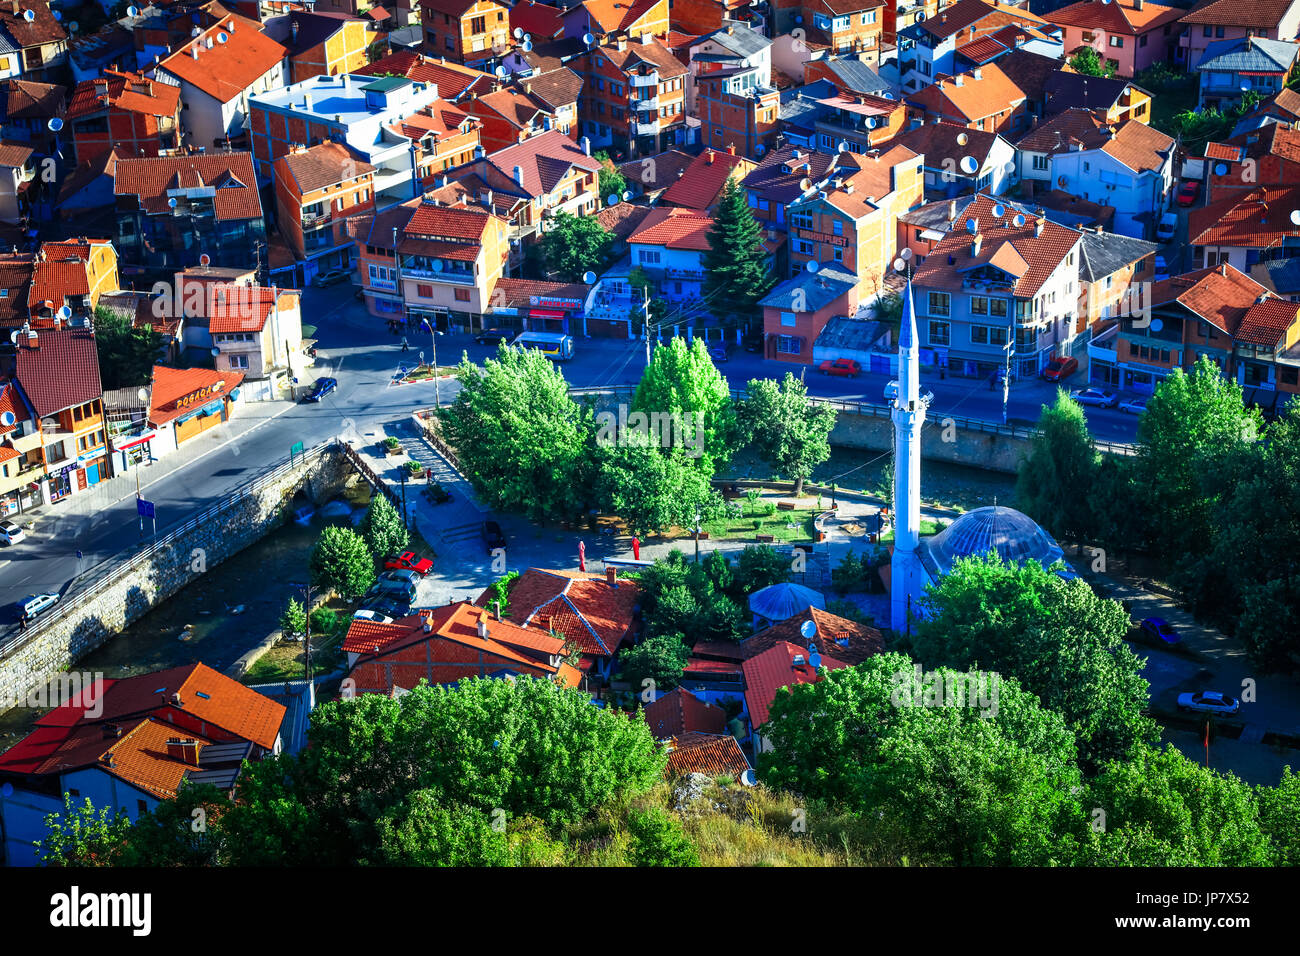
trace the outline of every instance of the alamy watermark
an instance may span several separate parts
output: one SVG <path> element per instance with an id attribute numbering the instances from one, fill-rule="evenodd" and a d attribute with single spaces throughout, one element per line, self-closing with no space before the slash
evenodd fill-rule
<path id="1" fill-rule="evenodd" d="M 979 671 L 961 672 L 948 670 L 926 672 L 919 663 L 912 670 L 900 670 L 892 676 L 891 704 L 896 707 L 967 707 L 980 710 L 980 717 L 993 718 L 997 716 L 1000 681 L 999 673 Z"/>
<path id="2" fill-rule="evenodd" d="M 84 716 L 93 719 L 101 717 L 103 713 L 104 676 L 102 672 L 72 672 L 57 674 L 48 681 L 31 689 L 25 694 L 0 690 L 0 710 L 22 707 L 48 709 L 56 708 L 69 704 L 75 704 L 84 708 Z"/>
<path id="3" fill-rule="evenodd" d="M 597 425 L 596 444 L 605 448 L 628 444 L 642 447 L 683 448 L 688 458 L 699 458 L 703 455 L 705 436 L 704 414 L 698 411 L 684 412 L 653 412 L 631 411 L 626 404 L 619 404 L 616 411 L 601 411 L 594 416 Z"/>

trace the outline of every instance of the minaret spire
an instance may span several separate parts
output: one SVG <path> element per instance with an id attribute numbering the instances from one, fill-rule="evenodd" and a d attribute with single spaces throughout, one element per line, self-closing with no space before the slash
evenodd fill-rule
<path id="1" fill-rule="evenodd" d="M 904 290 L 899 339 L 899 388 L 892 412 L 895 429 L 894 496 L 894 549 L 891 561 L 891 627 L 897 634 L 907 629 L 907 611 L 923 594 L 927 577 L 919 555 L 921 434 L 926 412 L 926 405 L 920 398 L 919 342 L 910 279 Z"/>

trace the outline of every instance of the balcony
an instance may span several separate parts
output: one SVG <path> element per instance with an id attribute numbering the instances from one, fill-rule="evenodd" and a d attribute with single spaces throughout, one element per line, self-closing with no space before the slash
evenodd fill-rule
<path id="1" fill-rule="evenodd" d="M 314 228 L 329 221 L 330 217 L 329 211 L 311 213 L 304 211 L 301 218 L 301 224 L 304 229 Z"/>
<path id="2" fill-rule="evenodd" d="M 656 121 L 646 122 L 634 121 L 629 124 L 630 132 L 636 136 L 656 136 L 659 132 L 659 125 L 656 118 Z"/>
<path id="3" fill-rule="evenodd" d="M 437 283 L 447 283 L 461 285 L 474 286 L 476 282 L 473 273 L 454 272 L 443 270 L 436 270 L 418 267 L 408 267 L 404 265 L 401 270 L 402 279 L 415 278 L 430 279 Z"/>
<path id="4" fill-rule="evenodd" d="M 631 100 L 633 111 L 658 113 L 659 105 L 658 96 L 648 98 L 636 99 Z"/>
<path id="5" fill-rule="evenodd" d="M 659 83 L 659 75 L 657 70 L 644 75 L 638 74 L 633 74 L 630 78 L 631 86 L 635 88 L 650 87 L 657 87 Z"/>

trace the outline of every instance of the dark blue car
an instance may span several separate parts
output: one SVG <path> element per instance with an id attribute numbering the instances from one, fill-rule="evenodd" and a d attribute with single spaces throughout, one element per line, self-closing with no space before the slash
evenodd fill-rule
<path id="1" fill-rule="evenodd" d="M 1169 622 L 1157 617 L 1151 617 L 1143 620 L 1140 627 L 1143 632 L 1150 637 L 1167 644 L 1176 644 L 1180 643 L 1180 637 Z"/>
<path id="2" fill-rule="evenodd" d="M 311 391 L 301 400 L 305 402 L 320 402 L 324 397 L 337 388 L 337 379 L 328 377 L 321 377 L 316 380 Z"/>

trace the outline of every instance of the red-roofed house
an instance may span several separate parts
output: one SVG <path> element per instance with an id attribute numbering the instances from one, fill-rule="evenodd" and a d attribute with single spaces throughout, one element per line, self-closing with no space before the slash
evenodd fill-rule
<path id="1" fill-rule="evenodd" d="M 563 10 L 559 8 L 532 0 L 523 0 L 512 7 L 509 14 L 509 20 L 512 31 L 517 28 L 530 36 L 534 45 L 548 41 L 562 38 L 564 34 Z"/>
<path id="2" fill-rule="evenodd" d="M 556 111 L 540 99 L 529 94 L 522 84 L 504 87 L 476 97 L 465 104 L 465 109 L 481 123 L 480 138 L 484 149 L 489 153 L 522 143 L 535 135 L 558 127 Z"/>
<path id="3" fill-rule="evenodd" d="M 752 769 L 747 758 L 734 737 L 728 734 L 696 733 L 686 733 L 673 737 L 668 743 L 668 762 L 665 772 L 665 778 L 672 779 L 692 773 L 701 773 L 711 777 L 728 776 L 739 782 Z"/>
<path id="4" fill-rule="evenodd" d="M 465 601 L 422 611 L 388 624 L 354 620 L 343 643 L 349 668 L 345 678 L 356 693 L 379 693 L 394 697 L 412 689 L 422 680 L 432 684 L 451 684 L 470 677 L 536 677 L 551 680 L 564 687 L 577 687 L 582 679 L 581 671 L 569 661 L 572 651 L 564 637 L 531 623 L 496 618 L 487 610 Z"/>
<path id="5" fill-rule="evenodd" d="M 408 322 L 449 330 L 452 324 L 465 328 L 482 327 L 482 315 L 488 311 L 490 292 L 504 273 L 509 250 L 507 222 L 480 207 L 452 206 L 422 201 L 415 205 L 409 219 L 398 229 L 398 280 Z M 367 269 L 371 263 L 361 260 L 358 265 Z"/>
<path id="6" fill-rule="evenodd" d="M 1085 47 L 1095 50 L 1102 60 L 1114 64 L 1117 76 L 1131 78 L 1155 64 L 1169 62 L 1182 28 L 1178 22 L 1185 14 L 1185 9 L 1137 0 L 1113 0 L 1107 3 L 1083 0 L 1044 14 L 1046 20 L 1062 28 L 1065 52 L 1072 54 Z"/>
<path id="7" fill-rule="evenodd" d="M 47 0 L 10 0 L 0 7 L 0 29 L 11 42 L 7 45 L 12 52 L 6 57 L 14 60 L 12 67 L 26 79 L 54 82 L 61 79 L 68 62 L 68 34 L 53 12 Z"/>
<path id="8" fill-rule="evenodd" d="M 0 141 L 0 222 L 17 223 L 29 217 L 32 206 L 32 195 L 37 173 L 34 150 L 30 146 Z"/>
<path id="9" fill-rule="evenodd" d="M 565 37 L 580 37 L 589 33 L 599 41 L 623 39 L 635 42 L 645 37 L 663 37 L 670 30 L 670 5 L 668 0 L 585 0 L 567 9 L 564 15 Z"/>
<path id="10" fill-rule="evenodd" d="M 1207 201 L 1212 204 L 1231 195 L 1239 196 L 1258 187 L 1300 183 L 1300 131 L 1290 121 L 1267 124 L 1258 129 L 1245 132 L 1224 143 L 1208 143 L 1206 147 L 1207 169 Z"/>
<path id="11" fill-rule="evenodd" d="M 336 268 L 350 268 L 355 245 L 346 228 L 347 217 L 371 213 L 374 209 L 374 165 L 355 158 L 343 144 L 327 141 L 309 148 L 297 144 L 273 163 L 278 226 L 300 263 L 301 281 L 305 285 L 320 271 Z"/>
<path id="12" fill-rule="evenodd" d="M 30 330 L 16 344 L 16 378 L 39 423 L 39 454 L 34 446 L 27 454 L 32 462 L 39 458 L 45 472 L 40 481 L 44 501 L 52 503 L 110 476 L 98 359 L 94 335 L 86 329 Z"/>
<path id="13" fill-rule="evenodd" d="M 443 56 L 428 57 L 410 50 L 396 50 L 375 62 L 354 71 L 356 75 L 380 77 L 388 75 L 404 76 L 412 81 L 431 83 L 437 86 L 439 97 L 455 104 L 488 92 L 492 89 L 496 78 L 491 74 L 446 60 Z"/>
<path id="14" fill-rule="evenodd" d="M 768 721 L 771 707 L 777 696 L 782 690 L 796 685 L 814 683 L 820 680 L 822 669 L 832 670 L 849 666 L 843 662 L 830 656 L 820 655 L 819 668 L 814 668 L 810 662 L 811 655 L 808 648 L 787 642 L 781 642 L 744 662 L 745 700 L 750 730 L 753 735 L 753 753 L 758 754 L 772 749 L 771 742 L 762 736 L 761 730 Z"/>
<path id="15" fill-rule="evenodd" d="M 284 87 L 287 76 L 285 68 L 286 48 L 265 34 L 248 28 L 242 19 L 232 15 L 207 28 L 158 65 L 154 71 L 155 79 L 180 86 L 184 125 L 187 131 L 187 144 L 210 149 L 242 135 L 249 111 L 248 98 L 259 93 Z"/>
<path id="16" fill-rule="evenodd" d="M 755 162 L 737 154 L 735 145 L 723 150 L 705 149 L 686 169 L 673 185 L 668 188 L 661 197 L 661 204 L 711 214 L 716 208 L 727 180 L 734 179 L 738 184 L 757 166 Z"/>
<path id="17" fill-rule="evenodd" d="M 83 239 L 43 243 L 34 263 L 27 303 L 31 327 L 41 329 L 74 322 L 81 324 L 88 320 L 103 294 L 118 290 L 117 256 L 112 242 L 105 239 Z M 65 306 L 71 311 L 65 320 L 62 311 Z"/>
<path id="18" fill-rule="evenodd" d="M 690 692 L 679 687 L 664 694 L 644 708 L 644 717 L 656 739 L 663 740 L 687 733 L 700 732 L 712 734 L 722 734 L 726 732 L 726 714 L 722 709 L 701 699 Z"/>
<path id="19" fill-rule="evenodd" d="M 634 581 L 617 579 L 615 570 L 609 568 L 604 576 L 581 572 L 528 568 L 511 584 L 507 606 L 501 611 L 511 622 L 559 634 L 581 651 L 581 669 L 608 678 L 613 660 L 621 647 L 633 639 L 638 629 L 637 606 L 641 589 Z M 490 598 L 486 590 L 476 603 L 485 604 Z"/>
<path id="20" fill-rule="evenodd" d="M 442 56 L 459 63 L 479 66 L 510 47 L 509 7 L 493 0 L 419 0 L 424 34 L 424 51 L 432 56 Z"/>
<path id="21" fill-rule="evenodd" d="M 993 63 L 950 78 L 938 78 L 934 83 L 907 97 L 909 119 L 914 123 L 944 121 L 978 130 L 996 132 L 1006 135 L 1016 134 L 1029 125 L 1028 98 L 997 65 Z"/>
<path id="22" fill-rule="evenodd" d="M 151 405 L 148 422 L 165 440 L 155 439 L 151 444 L 154 455 L 159 456 L 208 430 L 227 421 L 239 396 L 239 386 L 243 380 L 242 372 L 196 368 L 176 369 L 155 365 L 151 390 Z"/>
<path id="23" fill-rule="evenodd" d="M 632 266 L 641 268 L 657 282 L 668 300 L 675 301 L 700 296 L 705 274 L 702 257 L 709 251 L 708 234 L 714 223 L 713 217 L 703 213 L 669 207 L 656 207 L 628 238 Z"/>
<path id="24" fill-rule="evenodd" d="M 102 76 L 77 84 L 68 107 L 66 120 L 71 126 L 75 158 L 79 164 L 111 149 L 116 149 L 119 156 L 157 156 L 160 150 L 177 146 L 181 100 L 179 87 L 147 78 L 138 73 L 106 69 Z"/>
<path id="25" fill-rule="evenodd" d="M 183 782 L 212 785 L 231 795 L 244 761 L 255 761 L 279 752 L 285 707 L 198 662 L 158 672 L 84 686 L 77 675 L 62 675 L 40 691 L 40 703 L 58 704 L 38 720 L 32 733 L 0 756 L 0 778 L 6 785 L 0 797 L 0 825 L 4 838 L 4 862 L 11 866 L 37 865 L 33 843 L 45 835 L 44 816 L 63 809 L 65 793 L 78 804 L 88 799 L 94 807 L 124 813 L 133 821 L 174 795 Z"/>
<path id="26" fill-rule="evenodd" d="M 1235 192 L 1225 198 L 1193 210 L 1189 216 L 1187 242 L 1192 248 L 1193 268 L 1227 263 L 1243 273 L 1260 261 L 1288 258 L 1295 255 L 1300 248 L 1300 228 L 1291 221 L 1291 214 L 1300 200 L 1300 184 L 1259 186 L 1247 192 Z"/>
<path id="27" fill-rule="evenodd" d="M 1217 40 L 1240 39 L 1250 36 L 1292 42 L 1300 32 L 1300 2 L 1296 0 L 1255 0 L 1243 3 L 1239 0 L 1201 0 L 1183 14 L 1179 22 L 1182 31 L 1176 53 L 1177 59 L 1189 72 L 1193 72 L 1204 57 L 1207 47 Z"/>

